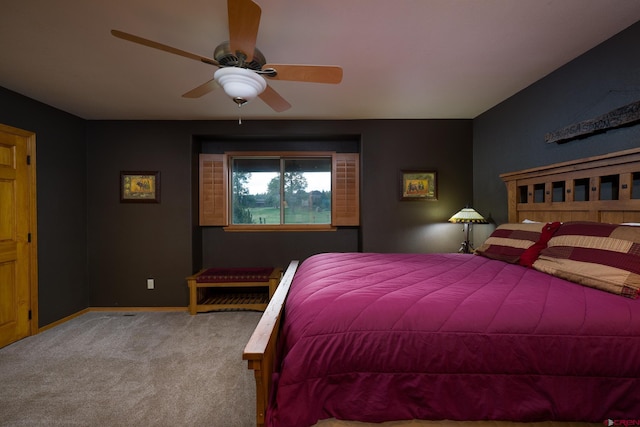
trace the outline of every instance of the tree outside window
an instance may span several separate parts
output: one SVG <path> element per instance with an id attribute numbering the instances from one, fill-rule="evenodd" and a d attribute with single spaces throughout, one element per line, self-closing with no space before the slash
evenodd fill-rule
<path id="1" fill-rule="evenodd" d="M 285 157 L 252 158 L 234 157 L 232 161 L 232 210 L 233 224 L 331 224 L 331 171 L 332 161 L 330 157 L 289 158 Z"/>

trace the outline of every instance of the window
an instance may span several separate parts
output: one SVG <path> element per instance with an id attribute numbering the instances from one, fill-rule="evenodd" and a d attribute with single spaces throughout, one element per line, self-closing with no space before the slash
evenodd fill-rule
<path id="1" fill-rule="evenodd" d="M 294 224 L 331 224 L 331 177 L 332 161 L 331 156 L 307 158 L 303 157 L 253 157 L 235 156 L 230 158 L 231 188 L 231 224 L 271 225 Z"/>
<path id="2" fill-rule="evenodd" d="M 200 225 L 211 225 L 226 226 L 228 230 L 329 230 L 339 226 L 359 226 L 359 157 L 357 153 L 309 152 L 292 153 L 246 153 L 200 154 Z"/>

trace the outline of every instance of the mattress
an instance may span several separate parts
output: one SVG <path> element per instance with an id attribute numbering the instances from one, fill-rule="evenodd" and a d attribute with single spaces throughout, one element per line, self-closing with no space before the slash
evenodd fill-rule
<path id="1" fill-rule="evenodd" d="M 298 269 L 286 301 L 273 394 L 267 413 L 268 426 L 309 426 L 328 418 L 369 422 L 418 419 L 433 420 L 578 421 L 592 422 L 640 417 L 640 302 L 580 285 L 521 266 L 467 254 L 410 254 L 328 253 L 307 258 Z"/>

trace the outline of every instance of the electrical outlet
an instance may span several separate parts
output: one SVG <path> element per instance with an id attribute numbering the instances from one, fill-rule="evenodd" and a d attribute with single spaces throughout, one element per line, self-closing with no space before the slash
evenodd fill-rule
<path id="1" fill-rule="evenodd" d="M 147 289 L 154 289 L 155 287 L 154 279 L 152 278 L 148 278 L 147 281 Z"/>

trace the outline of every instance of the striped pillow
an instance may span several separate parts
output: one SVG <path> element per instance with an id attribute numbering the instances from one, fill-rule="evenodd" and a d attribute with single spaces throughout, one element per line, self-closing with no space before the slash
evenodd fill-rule
<path id="1" fill-rule="evenodd" d="M 537 270 L 584 285 L 632 298 L 637 298 L 640 294 L 640 227 L 590 222 L 569 222 L 561 225 L 533 265 Z"/>
<path id="2" fill-rule="evenodd" d="M 509 223 L 498 226 L 493 232 L 475 252 L 477 254 L 488 258 L 495 259 L 511 263 L 518 263 L 524 252 L 535 244 L 540 239 L 543 229 L 548 224 L 542 223 Z"/>

